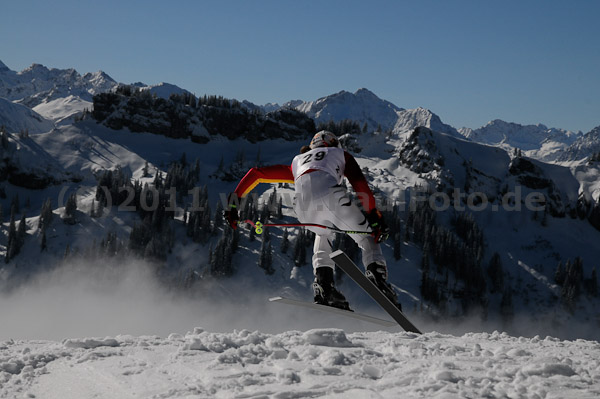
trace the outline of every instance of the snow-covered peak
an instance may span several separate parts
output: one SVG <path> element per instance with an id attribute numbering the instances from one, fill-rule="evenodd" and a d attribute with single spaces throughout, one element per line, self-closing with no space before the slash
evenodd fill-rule
<path id="1" fill-rule="evenodd" d="M 438 116 L 426 108 L 407 109 L 401 108 L 388 101 L 382 99 L 366 88 L 362 88 L 353 93 L 343 90 L 339 92 L 314 101 L 295 103 L 291 102 L 287 104 L 292 106 L 314 119 L 317 124 L 332 121 L 337 122 L 347 119 L 357 122 L 362 126 L 365 122 L 371 131 L 379 130 L 384 131 L 392 131 L 397 134 L 412 132 L 417 127 L 424 126 L 433 130 L 456 136 L 463 137 L 453 127 L 442 122 Z"/>
<path id="2" fill-rule="evenodd" d="M 296 108 L 304 103 L 304 101 L 299 99 L 295 99 L 297 100 L 291 100 L 283 104 L 282 107 L 289 108 Z"/>
<path id="3" fill-rule="evenodd" d="M 371 130 L 376 130 L 380 125 L 383 130 L 392 129 L 398 118 L 396 112 L 403 110 L 388 101 L 381 99 L 367 89 L 362 88 L 353 93 L 343 90 L 337 93 L 308 102 L 304 102 L 295 106 L 295 108 L 313 118 L 317 124 L 322 122 L 325 123 L 331 121 L 337 122 L 348 119 L 355 121 L 361 124 L 367 123 Z"/>
<path id="4" fill-rule="evenodd" d="M 478 129 L 470 129 L 464 128 L 459 131 L 463 136 L 473 141 L 490 145 L 498 146 L 508 149 L 517 148 L 525 151 L 526 155 L 536 159 L 548 162 L 555 161 L 564 150 L 581 136 L 581 132 L 574 132 L 557 128 L 548 128 L 545 124 L 525 125 L 508 122 L 497 119 L 487 123 L 486 125 Z"/>
<path id="5" fill-rule="evenodd" d="M 422 126 L 426 127 L 432 130 L 448 134 L 459 137 L 461 137 L 457 130 L 451 126 L 442 122 L 439 116 L 427 109 L 419 107 L 420 108 L 413 109 L 401 110 L 397 111 L 397 120 L 394 126 L 393 131 L 396 133 L 400 133 L 414 130 L 416 128 Z"/>
<path id="6" fill-rule="evenodd" d="M 573 143 L 580 134 L 572 132 L 567 130 L 555 128 L 549 128 L 543 124 L 529 125 L 524 125 L 507 122 L 497 119 L 489 122 L 481 128 L 473 130 L 463 130 L 462 133 L 471 140 L 487 144 L 497 145 L 504 144 L 524 150 L 530 150 L 539 149 L 544 142 L 553 141 L 569 144 Z"/>
<path id="7" fill-rule="evenodd" d="M 456 130 L 463 136 L 468 138 L 468 137 L 472 135 L 474 130 L 471 128 L 465 127 L 463 127 Z"/>
<path id="8" fill-rule="evenodd" d="M 162 98 L 167 99 L 173 94 L 181 95 L 182 94 L 190 94 L 190 92 L 176 85 L 164 82 L 154 85 L 150 85 L 145 87 L 141 87 L 142 90 L 148 90 L 152 94 L 156 95 L 158 97 Z"/>
<path id="9" fill-rule="evenodd" d="M 561 155 L 558 160 L 562 162 L 567 162 L 582 161 L 587 159 L 594 154 L 600 152 L 600 126 L 596 127 L 586 134 L 578 137 Z"/>
<path id="10" fill-rule="evenodd" d="M 361 98 L 365 100 L 372 101 L 379 101 L 380 99 L 371 91 L 366 88 L 359 88 L 354 94 L 357 98 Z"/>
<path id="11" fill-rule="evenodd" d="M 93 86 L 89 89 L 90 94 L 97 94 L 103 92 L 109 91 L 115 87 L 115 82 L 109 75 L 102 71 L 98 71 L 94 73 L 87 73 L 82 76 L 82 80 L 89 82 Z"/>
<path id="12" fill-rule="evenodd" d="M 91 97 L 95 94 L 110 90 L 117 86 L 117 82 L 103 72 L 87 73 L 82 76 L 74 69 L 64 69 L 48 68 L 43 65 L 35 63 L 29 67 L 17 73 L 7 68 L 0 68 L 0 96 L 12 101 L 18 101 L 31 108 L 43 103 L 72 95 L 77 96 L 87 101 L 91 101 Z"/>
<path id="13" fill-rule="evenodd" d="M 47 74 L 51 72 L 52 71 L 58 71 L 58 70 L 54 68 L 50 68 L 50 69 L 41 64 L 36 63 L 32 63 L 29 67 L 18 73 L 21 75 L 29 74 L 33 73 L 38 74 Z M 73 71 L 73 69 L 68 69 L 68 71 Z"/>

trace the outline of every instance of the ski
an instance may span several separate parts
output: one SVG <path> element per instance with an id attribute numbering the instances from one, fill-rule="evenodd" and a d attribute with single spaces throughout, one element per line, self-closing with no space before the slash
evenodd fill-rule
<path id="1" fill-rule="evenodd" d="M 397 323 L 387 320 L 374 317 L 360 313 L 324 305 L 302 301 L 281 297 L 271 297 L 268 301 L 283 303 L 317 310 L 332 313 L 365 321 L 387 327 L 397 326 Z"/>
<path id="2" fill-rule="evenodd" d="M 331 259 L 373 299 L 406 331 L 421 334 L 421 331 L 408 320 L 404 315 L 363 273 L 345 253 L 341 250 L 337 250 L 330 255 Z"/>

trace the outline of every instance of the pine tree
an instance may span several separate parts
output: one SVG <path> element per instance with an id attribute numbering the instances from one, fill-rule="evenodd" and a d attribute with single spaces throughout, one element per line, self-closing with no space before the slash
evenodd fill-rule
<path id="1" fill-rule="evenodd" d="M 47 230 L 43 229 L 42 230 L 41 247 L 41 251 L 45 251 L 47 248 L 47 244 L 46 231 Z"/>
<path id="2" fill-rule="evenodd" d="M 561 296 L 564 302 L 571 311 L 573 310 L 577 300 L 581 293 L 581 286 L 583 282 L 583 262 L 580 257 L 576 257 L 573 263 L 567 262 L 565 279 L 561 291 Z"/>
<path id="3" fill-rule="evenodd" d="M 421 269 L 421 281 L 420 290 L 422 298 L 425 300 L 429 297 L 429 293 L 428 288 L 429 290 L 429 282 L 428 269 L 422 268 Z"/>
<path id="4" fill-rule="evenodd" d="M 428 272 L 430 268 L 429 259 L 429 253 L 425 250 L 424 250 L 422 255 L 421 264 L 420 266 L 422 270 L 427 270 Z"/>
<path id="5" fill-rule="evenodd" d="M 195 221 L 197 216 L 197 212 L 195 211 L 189 213 L 186 219 L 186 235 L 189 237 L 194 237 L 194 231 Z"/>
<path id="6" fill-rule="evenodd" d="M 196 183 L 198 180 L 200 176 L 200 162 L 198 158 L 197 158 L 193 169 L 191 173 L 192 181 L 192 185 Z"/>
<path id="7" fill-rule="evenodd" d="M 26 227 L 26 219 L 25 214 L 22 214 L 17 230 L 17 247 L 19 252 L 21 248 L 22 248 L 25 242 L 27 225 Z"/>
<path id="8" fill-rule="evenodd" d="M 283 206 L 282 197 L 279 197 L 277 208 L 277 212 L 276 215 L 277 219 L 282 219 L 283 217 Z"/>
<path id="9" fill-rule="evenodd" d="M 266 261 L 267 267 L 266 272 L 269 276 L 270 275 L 274 274 L 275 270 L 272 265 L 273 257 L 272 243 L 269 241 L 267 245 L 267 247 L 266 252 L 267 250 Z"/>
<path id="10" fill-rule="evenodd" d="M 222 155 L 218 166 L 216 170 L 213 174 L 213 176 L 218 177 L 220 177 L 221 174 L 224 173 L 224 159 L 223 155 Z"/>
<path id="11" fill-rule="evenodd" d="M 215 277 L 227 277 L 233 275 L 232 257 L 231 244 L 231 240 L 226 231 L 224 231 L 214 250 L 212 257 L 212 262 L 210 266 L 211 275 Z"/>
<path id="12" fill-rule="evenodd" d="M 421 294 L 424 300 L 432 300 L 434 297 L 434 291 L 437 291 L 436 285 L 434 281 L 430 278 L 429 273 L 430 275 L 429 253 L 425 250 L 423 250 L 420 266 L 422 274 L 421 279 L 421 284 L 420 288 Z"/>
<path id="13" fill-rule="evenodd" d="M 294 246 L 294 262 L 296 266 L 301 266 L 306 264 L 306 250 L 304 229 L 301 229 L 295 241 Z"/>
<path id="14" fill-rule="evenodd" d="M 9 141 L 8 134 L 4 125 L 3 125 L 1 126 L 0 127 L 0 143 L 3 149 L 7 150 L 9 147 Z"/>
<path id="15" fill-rule="evenodd" d="M 596 268 L 594 267 L 592 270 L 588 285 L 588 291 L 591 296 L 596 297 L 598 296 L 598 284 Z"/>
<path id="16" fill-rule="evenodd" d="M 41 211 L 38 228 L 45 228 L 49 227 L 49 226 L 52 221 L 53 215 L 51 201 L 49 197 L 44 203 L 42 206 Z"/>
<path id="17" fill-rule="evenodd" d="M 274 269 L 272 267 L 272 249 L 271 245 L 270 240 L 267 239 L 267 236 L 265 236 L 262 241 L 260 255 L 259 254 L 258 266 L 264 270 L 266 274 L 270 275 L 274 273 Z"/>
<path id="18" fill-rule="evenodd" d="M 77 203 L 76 194 L 74 193 L 69 196 L 65 205 L 65 222 L 70 223 L 74 222 L 75 210 L 76 212 L 77 207 Z"/>
<path id="19" fill-rule="evenodd" d="M 224 221 L 223 210 L 222 202 L 219 200 L 216 205 L 215 213 L 214 226 L 215 229 L 220 228 L 223 224 Z"/>
<path id="20" fill-rule="evenodd" d="M 163 181 L 162 174 L 158 168 L 156 168 L 155 171 L 155 178 L 153 182 L 154 186 L 157 190 L 163 187 Z"/>
<path id="21" fill-rule="evenodd" d="M 184 168 L 187 166 L 187 156 L 185 152 L 183 152 L 179 162 Z"/>
<path id="22" fill-rule="evenodd" d="M 256 238 L 256 232 L 254 228 L 250 228 L 249 236 L 249 240 L 250 242 L 254 242 Z"/>
<path id="23" fill-rule="evenodd" d="M 142 177 L 146 178 L 150 176 L 149 170 L 149 166 L 148 161 L 145 161 L 145 164 L 142 171 Z"/>
<path id="24" fill-rule="evenodd" d="M 228 230 L 232 230 L 230 234 L 231 234 L 231 240 L 230 249 L 232 253 L 235 253 L 239 247 L 239 240 L 240 236 L 239 229 L 234 230 L 227 226 Z"/>
<path id="25" fill-rule="evenodd" d="M 9 225 L 9 229 L 6 249 L 5 262 L 7 263 L 18 254 L 18 250 L 17 235 L 15 219 L 15 213 L 12 211 Z"/>
<path id="26" fill-rule="evenodd" d="M 215 277 L 219 277 L 223 268 L 222 265 L 224 261 L 222 250 L 222 244 L 220 240 L 216 246 L 212 256 L 212 262 L 210 265 L 210 274 Z"/>
<path id="27" fill-rule="evenodd" d="M 503 290 L 504 284 L 504 280 L 503 271 L 501 259 L 499 253 L 495 252 L 490 260 L 487 271 L 492 283 L 492 292 L 499 292 Z"/>
<path id="28" fill-rule="evenodd" d="M 20 212 L 20 203 L 18 193 L 16 193 L 13 197 L 11 203 L 11 214 L 13 211 L 16 215 L 17 214 Z"/>
<path id="29" fill-rule="evenodd" d="M 213 233 L 213 229 L 211 225 L 211 210 L 207 200 L 204 210 L 201 214 L 200 227 L 200 232 L 201 240 L 204 241 L 208 240 L 212 233 Z"/>
<path id="30" fill-rule="evenodd" d="M 566 274 L 562 266 L 562 262 L 559 261 L 559 262 L 555 271 L 554 277 L 554 281 L 560 286 L 562 286 L 564 282 L 565 278 L 565 274 Z"/>
<path id="31" fill-rule="evenodd" d="M 89 216 L 92 218 L 96 218 L 96 210 L 95 199 L 93 199 L 90 209 Z"/>
<path id="32" fill-rule="evenodd" d="M 289 237 L 288 239 L 289 234 L 287 229 L 284 229 L 283 235 L 281 243 L 281 252 L 285 254 L 288 251 L 289 247 Z"/>

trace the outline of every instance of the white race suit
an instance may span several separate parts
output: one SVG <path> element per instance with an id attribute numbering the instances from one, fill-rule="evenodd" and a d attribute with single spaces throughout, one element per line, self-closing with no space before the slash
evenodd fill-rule
<path id="1" fill-rule="evenodd" d="M 360 231 L 371 231 L 365 215 L 349 196 L 346 190 L 341 184 L 345 175 L 354 186 L 353 179 L 360 180 L 361 187 L 366 188 L 372 198 L 372 194 L 361 171 L 353 157 L 340 148 L 334 147 L 318 147 L 295 157 L 292 163 L 292 171 L 295 182 L 296 199 L 294 209 L 300 222 L 324 225 L 330 227 L 341 230 Z M 315 270 L 320 267 L 329 267 L 334 268 L 334 263 L 329 256 L 333 250 L 332 245 L 336 233 L 332 230 L 316 227 L 308 227 L 316 234 L 312 263 Z M 387 265 L 380 246 L 371 235 L 349 234 L 362 250 L 362 260 L 365 267 L 374 262 Z M 350 171 L 346 171 L 347 165 L 352 161 Z"/>

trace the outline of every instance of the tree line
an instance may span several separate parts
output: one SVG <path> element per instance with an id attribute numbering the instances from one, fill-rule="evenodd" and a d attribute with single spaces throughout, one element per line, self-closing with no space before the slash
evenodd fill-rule
<path id="1" fill-rule="evenodd" d="M 95 120 L 115 130 L 127 128 L 133 132 L 146 132 L 159 134 L 174 138 L 191 138 L 194 142 L 205 143 L 210 139 L 204 134 L 197 134 L 198 131 L 205 131 L 209 136 L 220 135 L 233 139 L 243 137 L 251 142 L 255 142 L 266 139 L 281 138 L 292 140 L 311 137 L 316 131 L 314 121 L 305 114 L 294 109 L 285 108 L 266 114 L 243 106 L 236 100 L 231 100 L 218 96 L 209 96 L 197 97 L 189 93 L 173 94 L 167 99 L 153 95 L 147 90 L 121 85 L 115 92 L 97 94 L 93 98 L 93 110 L 91 114 Z"/>

